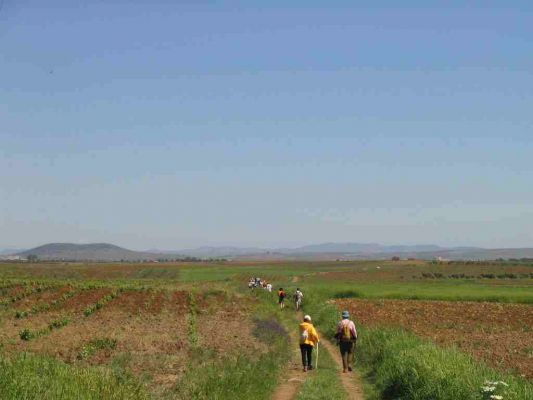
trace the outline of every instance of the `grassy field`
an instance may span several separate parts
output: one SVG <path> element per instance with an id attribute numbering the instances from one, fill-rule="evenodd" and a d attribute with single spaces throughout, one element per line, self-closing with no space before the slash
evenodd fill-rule
<path id="1" fill-rule="evenodd" d="M 525 361 L 532 356 L 528 339 L 533 328 L 527 316 L 533 309 L 533 266 L 515 263 L 436 264 L 418 261 L 362 261 L 358 262 L 249 262 L 150 264 L 104 263 L 0 263 L 0 398 L 28 399 L 89 398 L 131 399 L 136 398 L 165 399 L 269 399 L 280 380 L 280 366 L 286 363 L 294 343 L 289 340 L 289 332 L 297 327 L 290 308 L 280 313 L 273 295 L 260 290 L 251 291 L 246 287 L 249 277 L 258 276 L 290 292 L 301 286 L 305 295 L 304 307 L 322 331 L 331 336 L 341 308 L 351 308 L 362 333 L 358 349 L 358 361 L 372 398 L 433 399 L 482 399 L 481 387 L 485 380 L 502 380 L 510 385 L 505 398 L 523 399 L 532 398 L 530 376 L 506 363 L 492 363 L 491 357 L 477 357 L 475 351 L 480 335 L 495 335 L 481 321 L 483 311 L 495 315 L 494 325 L 505 339 L 507 314 L 522 321 L 513 334 L 521 330 L 520 350 Z M 298 399 L 345 398 L 332 360 L 325 352 L 322 356 L 323 368 L 310 375 L 296 394 Z M 421 313 L 452 303 L 437 322 L 433 321 L 429 331 L 419 328 L 425 324 L 412 319 L 400 320 L 386 316 L 402 313 Z M 438 339 L 455 325 L 470 331 L 461 344 Z M 506 347 L 507 340 L 496 340 L 494 354 L 505 355 L 515 348 Z M 458 315 L 474 321 L 470 315 L 480 315 L 478 322 L 468 325 L 456 320 Z M 386 310 L 379 325 L 374 322 L 382 309 Z M 499 307 L 500 312 L 490 312 L 491 307 Z M 368 311 L 358 317 L 357 310 Z"/>

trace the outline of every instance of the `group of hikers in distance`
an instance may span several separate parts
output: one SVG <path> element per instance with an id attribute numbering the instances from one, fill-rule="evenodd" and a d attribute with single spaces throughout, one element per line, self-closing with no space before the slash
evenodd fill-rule
<path id="1" fill-rule="evenodd" d="M 356 343 L 358 338 L 357 330 L 354 322 L 350 319 L 350 315 L 348 311 L 343 311 L 341 315 L 341 319 L 337 325 L 335 336 L 342 360 L 343 368 L 343 373 L 351 372 L 353 369 Z M 300 336 L 299 343 L 303 368 L 304 373 L 317 367 L 317 362 L 314 367 L 312 362 L 314 349 L 317 351 L 316 362 L 318 361 L 318 347 L 320 340 L 318 333 L 312 322 L 311 315 L 305 315 L 302 322 L 299 325 L 299 330 Z M 304 296 L 300 288 L 297 288 L 293 296 L 296 312 L 301 309 Z M 285 309 L 285 301 L 287 294 L 281 286 L 278 291 L 278 303 L 281 310 Z M 270 285 L 270 289 L 265 287 L 270 293 L 272 284 L 266 284 Z M 252 279 L 250 279 L 249 287 L 253 288 L 251 285 Z"/>
<path id="2" fill-rule="evenodd" d="M 248 287 L 251 289 L 258 288 L 262 288 L 270 292 L 272 291 L 272 284 L 258 277 L 251 277 L 248 283 Z"/>

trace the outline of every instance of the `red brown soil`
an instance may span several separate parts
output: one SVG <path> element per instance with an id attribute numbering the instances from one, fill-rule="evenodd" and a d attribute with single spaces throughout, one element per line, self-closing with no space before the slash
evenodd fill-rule
<path id="1" fill-rule="evenodd" d="M 244 299 L 239 302 L 239 298 L 226 299 L 221 296 L 207 298 L 208 306 L 201 302 L 199 306 L 200 310 L 197 317 L 197 323 L 199 334 L 199 339 L 200 345 L 205 346 L 216 351 L 219 355 L 240 354 L 255 354 L 266 351 L 265 346 L 253 338 L 252 332 L 255 325 L 250 322 L 250 308 Z"/>
<path id="2" fill-rule="evenodd" d="M 510 370 L 529 379 L 533 378 L 533 364 L 531 360 L 531 350 L 533 346 L 533 306 L 522 304 L 506 304 L 475 302 L 413 301 L 391 300 L 366 300 L 344 299 L 336 301 L 340 308 L 349 310 L 357 323 L 370 326 L 398 326 L 411 331 L 420 336 L 431 339 L 439 345 L 454 346 L 493 366 L 503 370 Z"/>
<path id="3" fill-rule="evenodd" d="M 152 376 L 154 384 L 168 387 L 176 383 L 178 378 L 185 370 L 190 354 L 188 331 L 189 294 L 185 291 L 127 290 L 88 317 L 83 316 L 83 310 L 111 292 L 110 288 L 84 290 L 54 309 L 23 319 L 17 320 L 9 314 L 0 324 L 0 341 L 5 344 L 4 349 L 9 352 L 26 351 L 50 355 L 71 363 L 106 364 L 117 356 L 124 357 L 128 369 L 138 376 Z M 237 297 L 227 298 L 223 295 L 197 296 L 197 326 L 200 346 L 214 350 L 220 356 L 236 353 L 248 353 L 267 350 L 257 345 L 252 335 L 253 324 L 249 323 L 249 307 Z M 31 341 L 19 340 L 19 332 L 25 328 L 34 330 L 47 326 L 51 321 L 66 315 L 70 316 L 70 324 Z M 99 338 L 111 338 L 117 341 L 116 349 L 99 351 L 85 361 L 76 360 L 80 350 L 91 341 Z"/>
<path id="4" fill-rule="evenodd" d="M 16 343 L 10 346 L 17 348 L 23 348 L 28 344 L 19 340 L 19 332 L 24 329 L 38 330 L 46 327 L 54 320 L 65 317 L 69 317 L 70 319 L 81 318 L 85 309 L 95 303 L 104 296 L 111 293 L 111 289 L 90 289 L 82 291 L 76 295 L 68 299 L 59 306 L 38 314 L 21 319 L 16 319 L 13 312 L 20 309 L 19 304 L 15 302 L 11 307 L 9 315 L 0 322 L 0 340 L 11 339 L 15 339 Z M 33 304 L 41 304 L 41 302 Z"/>
<path id="5" fill-rule="evenodd" d="M 27 290 L 31 288 L 31 286 L 30 286 L 16 285 L 18 286 L 13 286 L 6 289 L 3 294 L 1 299 L 0 300 L 6 300 L 23 293 Z"/>
<path id="6" fill-rule="evenodd" d="M 26 310 L 30 310 L 33 306 L 45 303 L 49 304 L 53 301 L 60 299 L 62 295 L 75 289 L 69 286 L 60 286 L 62 287 L 53 288 L 39 292 L 34 293 L 26 297 L 17 303 L 16 306 L 17 310 L 25 311 Z"/>

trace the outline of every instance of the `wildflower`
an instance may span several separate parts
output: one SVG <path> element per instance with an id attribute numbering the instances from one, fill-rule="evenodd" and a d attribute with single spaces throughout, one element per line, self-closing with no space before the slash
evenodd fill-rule
<path id="1" fill-rule="evenodd" d="M 492 392 L 497 388 L 494 386 L 483 386 L 482 389 L 485 392 Z"/>
<path id="2" fill-rule="evenodd" d="M 502 400 L 503 398 L 503 396 L 499 395 L 492 395 L 491 394 L 490 399 L 495 400 Z"/>

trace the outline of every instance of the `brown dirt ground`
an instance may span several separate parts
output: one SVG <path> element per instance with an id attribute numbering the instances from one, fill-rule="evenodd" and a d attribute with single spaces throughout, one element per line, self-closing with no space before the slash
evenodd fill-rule
<path id="1" fill-rule="evenodd" d="M 9 310 L 9 314 L 0 321 L 0 341 L 16 341 L 8 347 L 24 349 L 29 343 L 19 341 L 19 332 L 23 329 L 27 329 L 37 330 L 46 327 L 52 321 L 68 315 L 70 319 L 83 316 L 83 310 L 87 307 L 94 304 L 101 298 L 112 291 L 108 289 L 91 289 L 89 290 L 84 290 L 78 294 L 64 302 L 59 307 L 51 309 L 47 311 L 21 319 L 14 318 L 14 312 L 19 309 L 19 303 L 14 303 Z"/>
<path id="2" fill-rule="evenodd" d="M 19 301 L 16 305 L 16 310 L 24 311 L 29 310 L 35 305 L 46 303 L 49 303 L 60 298 L 64 294 L 75 289 L 69 286 L 62 286 L 53 288 L 32 294 Z"/>
<path id="3" fill-rule="evenodd" d="M 122 359 L 129 370 L 136 375 L 152 377 L 154 385 L 168 387 L 174 385 L 185 370 L 187 361 L 191 357 L 187 329 L 187 316 L 189 308 L 188 293 L 184 291 L 127 290 L 87 318 L 82 311 L 112 291 L 104 288 L 84 290 L 55 309 L 19 320 L 13 317 L 14 307 L 0 323 L 0 338 L 6 352 L 18 352 L 25 351 L 50 355 L 71 363 L 86 363 L 96 365 L 111 363 L 117 356 Z M 258 345 L 252 334 L 253 324 L 249 322 L 249 306 L 236 296 L 229 297 L 218 295 L 204 298 L 199 295 L 197 321 L 200 347 L 213 349 L 218 356 L 266 351 L 264 345 Z M 37 329 L 46 326 L 53 320 L 66 315 L 70 316 L 70 324 L 47 335 L 26 342 L 19 339 L 19 333 L 23 328 Z M 110 338 L 117 340 L 117 347 L 113 350 L 101 350 L 85 361 L 77 360 L 78 352 L 93 339 Z"/>
<path id="4" fill-rule="evenodd" d="M 199 334 L 199 344 L 214 350 L 220 355 L 237 354 L 252 354 L 266 351 L 266 347 L 252 337 L 253 324 L 248 322 L 250 314 L 246 308 L 236 302 L 232 301 L 224 307 L 222 307 L 213 312 L 200 311 L 197 317 L 197 323 Z"/>
<path id="5" fill-rule="evenodd" d="M 503 370 L 510 370 L 529 379 L 533 378 L 533 365 L 531 352 L 533 348 L 533 306 L 524 304 L 506 304 L 479 302 L 411 301 L 395 300 L 367 300 L 344 299 L 336 301 L 340 308 L 349 310 L 357 323 L 370 326 L 399 326 L 411 331 L 420 336 L 431 339 L 439 345 L 454 346 L 493 366 Z"/>

